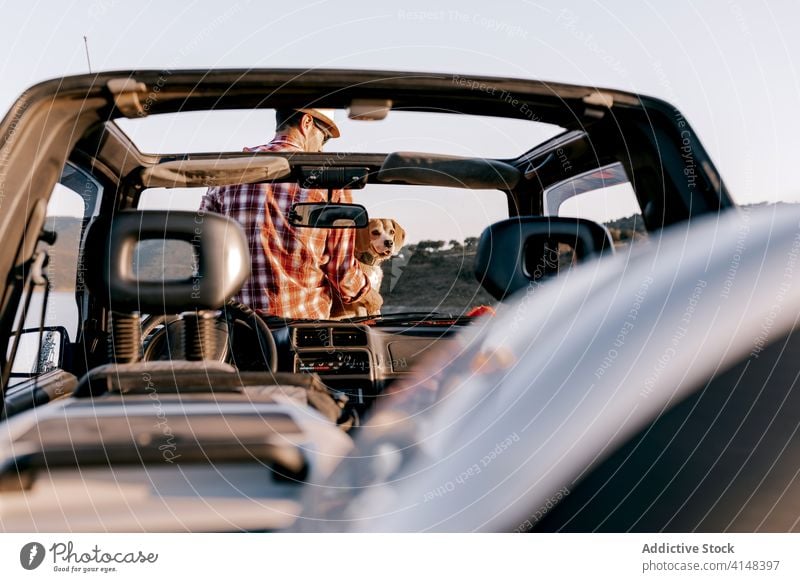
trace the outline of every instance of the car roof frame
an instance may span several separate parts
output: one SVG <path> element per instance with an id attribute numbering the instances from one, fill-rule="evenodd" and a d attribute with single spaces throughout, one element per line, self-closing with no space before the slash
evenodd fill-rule
<path id="1" fill-rule="evenodd" d="M 93 157 L 104 141 L 122 139 L 111 127 L 113 118 L 214 109 L 271 108 L 303 104 L 310 107 L 347 107 L 355 99 L 391 99 L 394 108 L 412 111 L 452 112 L 523 119 L 556 124 L 567 129 L 602 127 L 618 131 L 618 150 L 631 158 L 641 145 L 648 147 L 657 173 L 650 183 L 661 186 L 666 199 L 677 193 L 686 211 L 692 216 L 731 206 L 732 201 L 710 158 L 681 113 L 665 101 L 621 91 L 541 81 L 431 73 L 313 69 L 226 69 L 222 70 L 173 70 L 116 71 L 65 77 L 39 83 L 22 93 L 0 124 L 0 173 L 4 178 L 0 192 L 0 231 L 14 250 L 0 255 L 0 272 L 7 282 L 0 297 L 0 337 L 9 337 L 22 289 L 21 276 L 36 247 L 46 212 L 47 201 L 66 161 L 74 155 Z M 124 156 L 131 156 L 131 164 L 107 165 L 123 179 L 129 166 L 156 163 L 160 156 L 151 156 L 126 146 Z M 691 177 L 685 176 L 686 160 L 682 159 L 681 144 L 688 142 L 691 147 Z M 627 131 L 638 134 L 641 142 L 629 146 Z M 6 367 L 5 353 L 0 353 L 0 367 Z M 536 180 L 529 181 L 528 188 L 535 191 Z M 591 136 L 602 142 L 603 132 Z M 80 152 L 74 147 L 81 140 Z"/>

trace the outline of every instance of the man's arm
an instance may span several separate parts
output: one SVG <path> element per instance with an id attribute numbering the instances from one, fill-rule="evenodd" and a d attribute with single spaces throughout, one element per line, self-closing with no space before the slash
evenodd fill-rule
<path id="1" fill-rule="evenodd" d="M 326 244 L 330 259 L 322 268 L 330 284 L 340 297 L 343 303 L 348 304 L 360 299 L 370 292 L 371 286 L 369 279 L 363 271 L 354 255 L 355 229 L 331 229 L 327 237 Z"/>
<path id="2" fill-rule="evenodd" d="M 356 234 L 354 229 L 330 229 L 326 243 L 330 261 L 322 267 L 329 282 L 343 304 L 348 304 L 362 299 L 369 314 L 379 313 L 383 300 L 378 290 L 372 288 L 368 277 L 361 268 L 360 264 L 354 256 L 355 238 Z M 352 203 L 352 193 L 348 190 L 340 190 L 334 193 L 334 201 L 342 203 Z"/>
<path id="3" fill-rule="evenodd" d="M 219 187 L 209 187 L 202 198 L 199 210 L 204 211 L 220 213 L 223 213 L 223 209 L 219 197 Z"/>

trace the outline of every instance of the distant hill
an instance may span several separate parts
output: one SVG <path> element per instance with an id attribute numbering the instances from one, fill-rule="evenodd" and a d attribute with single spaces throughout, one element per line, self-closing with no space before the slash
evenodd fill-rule
<path id="1" fill-rule="evenodd" d="M 384 312 L 395 310 L 432 310 L 459 315 L 470 307 L 478 305 L 493 305 L 498 302 L 482 288 L 474 276 L 474 252 L 462 252 L 445 251 L 436 253 L 414 252 L 406 259 L 396 257 L 382 264 L 384 275 L 381 291 L 384 301 Z"/>
<path id="2" fill-rule="evenodd" d="M 605 223 L 605 225 L 608 229 L 616 246 L 617 244 L 645 237 L 648 235 L 644 224 L 644 220 L 641 215 L 632 215 L 627 217 L 621 218 Z"/>
<path id="3" fill-rule="evenodd" d="M 477 239 L 472 237 L 462 242 L 454 241 L 422 241 L 416 245 L 410 245 L 403 251 L 407 258 L 395 258 L 382 264 L 384 275 L 381 293 L 384 298 L 385 311 L 419 308 L 461 314 L 465 308 L 477 305 L 494 305 L 498 302 L 481 287 L 474 275 L 474 264 Z M 633 215 L 612 221 L 606 224 L 616 244 L 623 244 L 632 239 L 647 236 L 641 216 Z M 571 250 L 560 253 L 559 261 L 564 267 L 571 262 Z"/>

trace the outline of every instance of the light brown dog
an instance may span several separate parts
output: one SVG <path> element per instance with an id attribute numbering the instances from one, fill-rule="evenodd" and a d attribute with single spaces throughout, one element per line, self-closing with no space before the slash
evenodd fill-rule
<path id="1" fill-rule="evenodd" d="M 361 268 L 370 279 L 371 289 L 365 297 L 353 303 L 344 305 L 335 297 L 331 313 L 331 319 L 338 319 L 380 314 L 380 308 L 383 302 L 380 292 L 383 275 L 381 263 L 398 254 L 405 240 L 405 231 L 395 220 L 384 218 L 372 218 L 369 222 L 367 227 L 357 230 L 355 240 L 354 255 L 361 264 Z"/>

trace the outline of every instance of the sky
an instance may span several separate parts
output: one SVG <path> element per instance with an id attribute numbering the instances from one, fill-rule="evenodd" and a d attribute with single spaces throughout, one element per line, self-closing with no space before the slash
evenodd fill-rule
<path id="1" fill-rule="evenodd" d="M 0 2 L 4 24 L 4 57 L 0 57 L 0 109 L 5 110 L 26 87 L 45 79 L 87 72 L 86 35 L 92 70 L 236 67 L 299 67 L 409 70 L 519 77 L 616 88 L 663 98 L 680 108 L 699 134 L 737 202 L 800 201 L 800 186 L 792 178 L 800 152 L 800 123 L 798 119 L 800 38 L 794 31 L 800 18 L 800 5 L 792 0 L 631 2 L 601 1 L 438 2 L 433 9 L 430 3 L 415 0 L 399 3 L 332 1 L 271 3 L 242 0 L 231 2 L 124 2 L 120 0 L 56 1 Z M 518 128 L 499 124 L 479 144 L 462 140 L 463 127 L 420 142 L 422 150 L 461 144 L 461 153 L 500 155 L 526 141 Z M 353 149 L 364 142 L 390 152 L 398 144 L 413 146 L 416 127 L 395 120 L 394 141 L 375 144 L 366 129 L 353 130 L 340 149 Z M 229 144 L 264 142 L 258 124 L 242 120 L 224 125 L 241 131 L 228 136 Z M 167 147 L 190 132 L 176 128 L 155 145 Z"/>

